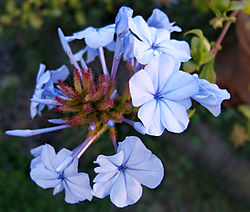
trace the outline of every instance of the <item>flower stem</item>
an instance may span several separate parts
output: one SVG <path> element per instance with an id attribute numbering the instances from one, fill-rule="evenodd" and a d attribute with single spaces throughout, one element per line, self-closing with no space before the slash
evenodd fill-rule
<path id="1" fill-rule="evenodd" d="M 218 38 L 215 44 L 211 50 L 210 52 L 212 53 L 216 52 L 217 49 L 219 45 L 220 45 L 224 38 L 231 24 L 231 22 L 227 22 L 221 33 Z M 238 14 L 239 10 L 237 10 L 233 12 L 232 13 L 230 16 L 230 18 L 234 17 Z"/>
<path id="2" fill-rule="evenodd" d="M 84 142 L 76 149 L 77 150 L 73 152 L 72 157 L 74 158 L 78 157 L 79 159 L 81 156 L 94 141 L 99 138 L 101 134 L 102 134 L 107 130 L 108 126 L 106 125 L 104 125 L 95 135 L 91 137 L 92 136 L 88 136 Z"/>
<path id="3" fill-rule="evenodd" d="M 99 47 L 98 49 L 98 53 L 99 59 L 101 63 L 104 75 L 110 76 L 109 75 L 109 74 L 106 63 L 104 54 L 103 47 Z"/>

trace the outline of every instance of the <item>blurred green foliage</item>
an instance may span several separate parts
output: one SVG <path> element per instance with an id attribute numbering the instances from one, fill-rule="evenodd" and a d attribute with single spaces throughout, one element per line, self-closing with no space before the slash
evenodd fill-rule
<path id="1" fill-rule="evenodd" d="M 186 71 L 190 73 L 192 73 L 196 71 L 200 72 L 199 76 L 202 78 L 206 79 L 212 83 L 215 83 L 216 77 L 216 75 L 214 69 L 214 64 L 215 54 L 210 52 L 211 48 L 211 45 L 205 36 L 204 36 L 202 31 L 198 29 L 194 29 L 187 32 L 183 35 L 193 34 L 197 35 L 191 39 L 191 53 L 192 59 L 185 63 L 184 63 L 183 67 L 184 71 Z"/>

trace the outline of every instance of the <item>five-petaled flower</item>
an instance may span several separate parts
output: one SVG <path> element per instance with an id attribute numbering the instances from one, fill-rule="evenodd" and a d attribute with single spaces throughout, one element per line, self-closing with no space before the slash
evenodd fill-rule
<path id="1" fill-rule="evenodd" d="M 94 169 L 98 174 L 94 180 L 93 192 L 94 196 L 100 198 L 104 198 L 109 195 L 112 202 L 118 207 L 125 207 L 129 205 L 133 204 L 139 200 L 142 194 L 142 188 L 141 184 L 148 187 L 152 189 L 157 187 L 161 182 L 163 178 L 164 174 L 164 169 L 160 159 L 155 156 L 151 151 L 147 149 L 139 138 L 134 136 L 127 137 L 123 142 L 119 143 L 116 155 L 110 156 L 99 155 L 95 162 L 101 166 Z"/>
<path id="2" fill-rule="evenodd" d="M 162 28 L 149 27 L 145 20 L 141 16 L 137 16 L 129 19 L 129 24 L 130 30 L 138 37 L 134 37 L 134 54 L 139 63 L 144 64 L 148 64 L 153 57 L 161 54 L 165 54 L 169 55 L 173 57 L 180 62 L 184 62 L 188 61 L 191 57 L 190 52 L 190 48 L 187 42 L 170 39 L 170 31 L 166 29 Z"/>
<path id="3" fill-rule="evenodd" d="M 32 167 L 31 165 L 31 170 L 30 175 L 32 179 L 36 184 L 45 189 L 50 188 L 54 188 L 53 194 L 55 195 L 65 189 L 65 201 L 72 204 L 81 201 L 88 199 L 90 202 L 92 199 L 91 188 L 89 182 L 89 176 L 85 173 L 77 173 L 78 163 L 78 159 L 76 158 L 70 163 L 62 170 L 57 169 L 65 160 L 67 158 L 73 153 L 66 149 L 62 149 L 56 154 L 54 149 L 50 144 L 46 144 L 36 150 L 39 163 L 34 164 L 34 162 Z"/>
<path id="4" fill-rule="evenodd" d="M 129 82 L 133 105 L 140 108 L 137 115 L 144 125 L 146 130 L 146 133 L 150 135 L 158 136 L 162 134 L 165 128 L 169 131 L 179 133 L 183 131 L 187 128 L 189 121 L 187 110 L 191 107 L 192 103 L 190 97 L 198 93 L 198 85 L 193 76 L 188 73 L 179 70 L 180 63 L 167 55 L 160 55 L 154 57 L 146 67 L 133 75 Z"/>

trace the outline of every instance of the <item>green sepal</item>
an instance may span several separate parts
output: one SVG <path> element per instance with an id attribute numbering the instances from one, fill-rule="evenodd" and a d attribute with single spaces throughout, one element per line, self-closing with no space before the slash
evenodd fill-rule
<path id="1" fill-rule="evenodd" d="M 211 61 L 203 66 L 200 74 L 199 77 L 207 80 L 212 83 L 215 83 L 216 79 L 216 74 L 214 68 L 214 60 Z"/>
<path id="2" fill-rule="evenodd" d="M 187 61 L 187 62 L 183 64 L 183 70 L 189 73 L 193 73 L 194 71 L 199 70 L 199 65 L 194 62 L 193 60 L 191 60 Z"/>

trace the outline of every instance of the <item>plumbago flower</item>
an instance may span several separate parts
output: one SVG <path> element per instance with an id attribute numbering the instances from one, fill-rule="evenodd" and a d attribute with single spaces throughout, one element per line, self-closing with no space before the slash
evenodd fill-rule
<path id="1" fill-rule="evenodd" d="M 117 146 L 117 134 L 116 125 L 122 123 L 129 124 L 142 135 L 147 134 L 157 136 L 161 135 L 165 129 L 179 134 L 187 128 L 189 121 L 187 110 L 191 107 L 193 99 L 200 103 L 216 116 L 219 115 L 222 101 L 231 97 L 227 91 L 219 89 L 217 85 L 180 70 L 181 63 L 190 59 L 190 50 L 187 42 L 170 39 L 172 31 L 182 31 L 179 27 L 170 22 L 167 15 L 158 9 L 154 10 L 146 23 L 140 15 L 133 18 L 133 10 L 128 7 L 121 7 L 115 19 L 115 23 L 98 29 L 90 27 L 66 37 L 59 27 L 58 33 L 63 49 L 68 56 L 71 64 L 74 66 L 72 87 L 67 82 L 69 71 L 67 67 L 63 65 L 59 69 L 47 71 L 45 65 L 41 64 L 37 75 L 35 91 L 31 99 L 30 111 L 32 119 L 41 112 L 45 106 L 56 111 L 59 117 L 47 120 L 56 126 L 38 129 L 25 129 L 9 130 L 4 133 L 13 136 L 28 137 L 76 126 L 88 126 L 88 133 L 85 140 L 72 151 L 63 148 L 56 154 L 54 148 L 47 143 L 31 150 L 33 157 L 30 166 L 31 170 L 30 175 L 32 180 L 39 186 L 45 189 L 54 188 L 53 195 L 65 189 L 65 201 L 71 204 L 86 200 L 91 201 L 92 197 L 103 198 L 109 195 L 112 203 L 119 207 L 124 207 L 136 203 L 142 195 L 142 185 L 152 189 L 157 187 L 161 182 L 164 176 L 164 169 L 162 163 L 151 151 L 147 149 L 139 138 L 134 136 L 128 137 Z M 99 155 L 95 163 L 100 165 L 94 170 L 97 174 L 93 181 L 93 189 L 91 189 L 88 175 L 77 171 L 78 161 L 91 144 L 95 141 L 106 131 L 108 132 L 116 153 L 112 156 Z M 115 78 L 122 57 L 126 61 L 131 77 L 124 87 L 123 91 L 117 92 Z M 96 77 L 86 63 L 83 57 L 87 51 L 87 63 L 92 62 L 97 55 L 102 65 L 103 74 Z M 75 54 L 69 46 L 72 40 L 80 40 L 84 39 L 86 46 Z M 114 55 L 111 71 L 107 67 L 104 54 L 106 49 L 114 51 Z M 132 120 L 137 112 L 141 122 Z"/>
<path id="2" fill-rule="evenodd" d="M 180 27 L 178 26 L 172 26 L 176 23 L 174 22 L 170 23 L 170 22 L 167 15 L 162 11 L 156 8 L 155 10 L 154 8 L 152 15 L 148 18 L 147 22 L 148 26 L 153 27 L 160 29 L 160 28 L 168 30 L 170 33 L 176 31 L 176 32 L 180 32 L 182 31 Z"/>
<path id="3" fill-rule="evenodd" d="M 137 16 L 129 19 L 129 25 L 130 29 L 138 38 L 134 37 L 134 52 L 135 56 L 139 63 L 144 64 L 148 64 L 153 57 L 160 54 L 167 54 L 173 57 L 180 62 L 186 62 L 191 58 L 190 53 L 190 49 L 188 43 L 184 41 L 178 41 L 170 38 L 170 33 L 169 29 L 150 27 L 141 16 Z M 154 23 L 152 19 L 149 22 L 154 25 L 152 26 L 156 26 L 157 19 Z"/>
<path id="4" fill-rule="evenodd" d="M 85 173 L 78 173 L 77 171 L 78 163 L 78 159 L 76 158 L 64 168 L 60 171 L 60 166 L 64 160 L 72 154 L 72 152 L 66 149 L 61 149 L 56 155 L 54 148 L 48 144 L 39 147 L 39 153 L 36 158 L 38 158 L 37 162 L 31 167 L 30 175 L 32 179 L 36 184 L 45 189 L 50 188 L 54 188 L 53 195 L 58 193 L 65 189 L 65 201 L 72 204 L 81 201 L 88 199 L 90 201 L 92 200 L 92 196 L 91 192 L 92 190 L 89 184 L 89 176 Z M 35 151 L 37 152 L 37 148 Z"/>
<path id="5" fill-rule="evenodd" d="M 101 166 L 94 169 L 98 174 L 94 180 L 93 193 L 97 198 L 103 198 L 109 195 L 112 202 L 118 207 L 125 207 L 129 205 L 133 204 L 139 200 L 142 194 L 142 189 L 141 184 L 148 187 L 152 189 L 157 187 L 161 182 L 163 178 L 164 174 L 164 170 L 163 166 L 161 162 L 151 151 L 146 148 L 142 142 L 138 137 L 131 136 L 126 138 L 123 142 L 119 143 L 118 149 L 116 154 L 112 156 L 99 155 L 95 162 Z"/>
<path id="6" fill-rule="evenodd" d="M 46 67 L 44 64 L 40 64 L 39 70 L 37 75 L 36 84 L 36 85 L 33 96 L 31 100 L 30 109 L 30 113 L 32 120 L 38 113 L 41 117 L 41 112 L 47 103 L 49 109 L 51 109 L 56 106 L 55 100 L 55 96 L 60 95 L 61 95 L 60 90 L 56 88 L 55 89 L 54 84 L 58 82 L 58 80 L 62 80 L 62 81 L 66 80 L 69 74 L 69 72 L 68 68 L 64 65 L 59 68 L 56 70 L 47 71 L 45 72 Z"/>
<path id="7" fill-rule="evenodd" d="M 199 88 L 197 83 L 193 76 L 183 71 L 179 71 L 180 63 L 175 60 L 171 57 L 166 55 L 161 55 L 154 57 L 146 67 L 133 75 L 129 82 L 133 105 L 140 108 L 137 115 L 144 125 L 146 130 L 146 133 L 150 135 L 158 136 L 162 134 L 165 128 L 169 131 L 177 133 L 183 132 L 187 128 L 189 121 L 187 110 L 191 107 L 192 103 L 190 97 L 198 93 Z"/>

